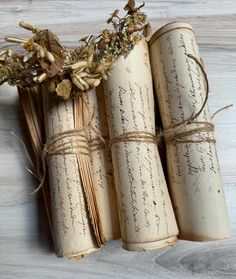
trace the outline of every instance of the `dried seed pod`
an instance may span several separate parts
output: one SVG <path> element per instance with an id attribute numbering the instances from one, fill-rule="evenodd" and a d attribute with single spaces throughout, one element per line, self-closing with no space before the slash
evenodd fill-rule
<path id="1" fill-rule="evenodd" d="M 85 90 L 84 86 L 80 83 L 76 77 L 77 76 L 73 76 L 72 74 L 71 78 L 74 85 L 79 89 L 83 91 Z"/>
<path id="2" fill-rule="evenodd" d="M 95 79 L 94 83 L 93 84 L 94 87 L 96 87 L 100 84 L 101 80 L 102 79 Z"/>
<path id="3" fill-rule="evenodd" d="M 22 43 L 23 44 L 27 42 L 26 40 L 18 39 L 20 38 L 7 37 L 5 40 L 8 42 L 18 43 L 21 44 Z"/>
<path id="4" fill-rule="evenodd" d="M 48 87 L 48 91 L 52 93 L 53 92 L 55 91 L 56 87 L 56 86 L 55 82 L 51 81 L 50 83 L 49 81 Z"/>
<path id="5" fill-rule="evenodd" d="M 76 74 L 81 77 L 82 78 L 83 78 L 89 75 L 87 74 L 89 73 L 83 72 Z"/>
<path id="6" fill-rule="evenodd" d="M 96 69 L 95 72 L 98 73 L 103 73 L 101 74 L 105 73 L 105 71 L 107 67 L 105 64 L 99 64 Z"/>
<path id="7" fill-rule="evenodd" d="M 19 24 L 19 26 L 30 31 L 34 30 L 33 26 L 32 25 L 27 23 L 23 21 L 20 21 Z"/>
<path id="8" fill-rule="evenodd" d="M 79 74 L 77 73 L 81 73 L 85 71 L 86 72 L 85 70 L 86 66 L 84 66 L 78 69 L 74 70 L 74 73 Z"/>
<path id="9" fill-rule="evenodd" d="M 107 74 L 103 74 L 102 77 L 104 80 L 107 80 L 108 77 Z"/>
<path id="10" fill-rule="evenodd" d="M 85 90 L 89 90 L 89 86 L 81 77 L 77 75 L 76 77 L 80 83 L 84 86 Z"/>
<path id="11" fill-rule="evenodd" d="M 90 69 L 89 68 L 85 68 L 83 71 L 89 74 L 90 73 Z"/>
<path id="12" fill-rule="evenodd" d="M 3 50 L 5 51 L 0 52 L 0 61 L 5 61 L 7 59 L 8 55 L 8 51 L 7 50 Z"/>
<path id="13" fill-rule="evenodd" d="M 44 58 L 46 53 L 44 48 L 41 46 L 40 45 L 39 52 L 39 56 L 42 58 Z"/>
<path id="14" fill-rule="evenodd" d="M 81 67 L 86 66 L 87 66 L 87 61 L 83 60 L 82 60 L 80 61 L 79 61 L 71 65 L 71 69 L 74 70 L 75 70 Z"/>
<path id="15" fill-rule="evenodd" d="M 86 83 L 84 86 L 86 91 L 87 91 L 92 88 Z"/>
<path id="16" fill-rule="evenodd" d="M 92 87 L 93 87 L 93 82 L 94 84 L 95 79 L 91 78 L 86 78 L 85 80 L 88 85 Z"/>
<path id="17" fill-rule="evenodd" d="M 23 62 L 26 63 L 27 62 L 33 57 L 34 53 L 35 52 L 31 51 L 27 53 L 23 58 Z"/>
<path id="18" fill-rule="evenodd" d="M 100 74 L 90 74 L 89 77 L 92 78 L 100 78 Z"/>
<path id="19" fill-rule="evenodd" d="M 5 55 L 7 54 L 0 56 L 0 61 L 3 61 L 1 62 L 6 61 L 7 56 Z"/>
<path id="20" fill-rule="evenodd" d="M 100 84 L 101 80 L 100 79 L 88 78 L 87 77 L 86 81 L 89 85 L 89 86 L 93 88 L 98 86 Z"/>
<path id="21" fill-rule="evenodd" d="M 0 57 L 6 54 L 8 50 L 4 50 L 0 52 Z"/>
<path id="22" fill-rule="evenodd" d="M 33 78 L 34 81 L 38 83 L 42 83 L 47 77 L 47 74 L 45 73 L 43 73 L 37 77 Z"/>
<path id="23" fill-rule="evenodd" d="M 94 57 L 93 53 L 88 57 L 87 61 L 88 67 L 92 67 L 91 66 L 93 62 L 93 57 Z"/>
<path id="24" fill-rule="evenodd" d="M 55 58 L 51 52 L 47 51 L 46 50 L 46 55 L 48 60 L 50 61 L 48 62 L 54 63 L 55 62 Z"/>
<path id="25" fill-rule="evenodd" d="M 84 85 L 85 82 L 83 80 L 79 75 L 76 75 L 76 77 L 81 84 Z"/>

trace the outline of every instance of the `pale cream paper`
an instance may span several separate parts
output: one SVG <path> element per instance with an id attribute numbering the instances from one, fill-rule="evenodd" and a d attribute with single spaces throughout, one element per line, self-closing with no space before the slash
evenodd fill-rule
<path id="1" fill-rule="evenodd" d="M 91 252 L 97 250 L 97 246 L 92 228 L 90 222 L 85 196 L 82 185 L 78 159 L 76 154 L 67 154 L 65 155 L 55 155 L 47 157 L 50 189 L 53 225 L 53 233 L 56 253 L 60 256 L 75 257 L 82 256 Z M 43 92 L 44 108 L 45 122 L 46 138 L 48 139 L 59 133 L 70 130 L 75 128 L 74 104 L 72 100 L 61 102 L 56 102 L 50 99 L 50 94 L 44 86 Z"/>
<path id="2" fill-rule="evenodd" d="M 202 142 L 194 143 L 187 142 L 174 144 L 167 144 L 167 155 L 169 182 L 176 215 L 180 231 L 180 238 L 190 240 L 201 241 L 226 238 L 230 235 L 228 218 L 224 194 L 224 190 L 221 181 L 215 143 Z M 201 61 L 198 48 L 192 28 L 188 23 L 182 22 L 173 22 L 163 27 L 154 34 L 150 41 L 150 57 L 155 87 L 164 129 L 182 122 L 190 117 L 193 112 L 196 113 L 201 109 L 206 96 L 206 83 L 201 69 L 194 59 L 187 56 L 189 54 Z M 204 138 L 214 139 L 214 132 L 197 132 L 196 134 L 184 139 L 186 141 L 191 140 L 204 141 Z M 211 120 L 207 106 L 195 121 L 210 122 Z M 193 124 L 189 125 L 184 125 L 179 132 L 186 131 L 190 129 L 195 129 L 203 124 Z"/>
<path id="3" fill-rule="evenodd" d="M 120 238 L 120 227 L 117 203 L 116 191 L 114 183 L 112 162 L 111 157 L 110 149 L 108 144 L 109 136 L 104 96 L 103 87 L 99 86 L 96 90 L 94 89 L 87 92 L 83 97 L 86 104 L 84 107 L 84 117 L 86 122 L 90 122 L 87 132 L 90 145 L 93 180 L 94 184 L 95 192 L 104 235 L 107 240 L 118 239 Z"/>
<path id="4" fill-rule="evenodd" d="M 156 143 L 145 140 L 140 141 L 118 142 L 111 145 L 116 187 L 117 186 L 118 204 L 121 220 L 121 230 L 123 243 L 123 247 L 128 250 L 151 250 L 175 244 L 178 230 L 163 172 L 158 152 Z M 155 135 L 154 107 L 152 81 L 147 44 L 145 40 L 141 40 L 134 48 L 126 58 L 122 56 L 118 58 L 109 78 L 104 83 L 104 88 L 111 141 L 124 133 L 134 131 L 144 131 Z"/>

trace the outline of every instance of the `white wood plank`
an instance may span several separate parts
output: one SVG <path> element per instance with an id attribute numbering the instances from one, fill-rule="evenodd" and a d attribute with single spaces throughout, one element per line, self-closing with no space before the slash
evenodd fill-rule
<path id="1" fill-rule="evenodd" d="M 3 129 L 11 129 L 26 140 L 27 138 L 19 117 L 18 104 L 16 89 L 3 85 L 0 89 L 0 278 L 8 279 L 17 278 L 59 278 L 164 278 L 168 279 L 189 278 L 207 279 L 220 278 L 236 278 L 236 139 L 236 108 L 234 107 L 216 116 L 215 121 L 218 152 L 229 212 L 232 231 L 232 238 L 228 240 L 205 243 L 180 242 L 175 248 L 164 249 L 159 252 L 145 253 L 129 252 L 122 250 L 120 241 L 109 243 L 107 247 L 79 262 L 71 260 L 56 258 L 53 251 L 42 200 L 28 196 L 36 182 L 25 169 L 27 162 L 20 144 Z M 193 24 L 200 47 L 200 51 L 205 63 L 210 83 L 210 96 L 209 105 L 212 113 L 221 107 L 228 104 L 236 104 L 236 2 L 232 0 L 183 0 L 151 1 L 146 1 L 145 11 L 150 18 L 154 29 L 171 20 L 182 19 L 187 20 Z M 8 45 L 4 41 L 5 35 L 27 35 L 17 25 L 19 20 L 23 19 L 41 27 L 48 27 L 57 33 L 65 44 L 69 46 L 77 46 L 79 37 L 86 34 L 96 33 L 105 26 L 105 20 L 110 12 L 117 7 L 121 9 L 126 1 L 112 1 L 104 0 L 98 1 L 52 0 L 48 1 L 2 0 L 0 12 L 0 50 Z"/>

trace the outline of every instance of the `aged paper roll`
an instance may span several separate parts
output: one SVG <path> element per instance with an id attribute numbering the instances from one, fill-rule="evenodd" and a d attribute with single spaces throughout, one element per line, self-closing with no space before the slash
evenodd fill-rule
<path id="1" fill-rule="evenodd" d="M 198 48 L 192 28 L 188 23 L 182 22 L 173 22 L 163 27 L 154 34 L 150 41 L 150 57 L 155 87 L 161 116 L 164 129 L 167 133 L 166 138 L 168 172 L 171 194 L 173 200 L 175 212 L 180 231 L 180 238 L 188 240 L 204 241 L 209 240 L 226 238 L 230 236 L 228 218 L 224 194 L 224 190 L 221 182 L 213 130 L 207 105 L 195 120 L 194 115 L 198 114 L 206 100 L 208 84 L 200 57 Z M 183 125 L 177 125 L 185 121 Z M 192 121 L 187 122 L 191 117 Z"/>
<path id="2" fill-rule="evenodd" d="M 107 240 L 118 239 L 120 238 L 120 226 L 118 213 L 116 192 L 113 175 L 113 171 L 110 148 L 108 144 L 109 136 L 104 96 L 103 87 L 99 86 L 96 90 L 91 90 L 84 94 L 83 99 L 86 103 L 84 107 L 84 117 L 87 122 L 91 121 L 88 130 L 88 138 L 91 152 L 92 168 L 93 179 L 96 196 L 103 229 L 104 236 Z"/>
<path id="3" fill-rule="evenodd" d="M 51 156 L 47 156 L 48 169 L 50 186 L 54 239 L 56 252 L 59 256 L 76 257 L 82 256 L 96 250 L 97 246 L 92 227 L 90 221 L 85 196 L 84 190 L 82 185 L 81 174 L 79 170 L 79 160 L 75 151 L 77 147 L 73 147 L 71 154 L 60 154 L 60 150 L 57 146 L 57 151 Z M 43 94 L 44 104 L 45 126 L 47 142 L 51 138 L 60 133 L 75 129 L 74 101 L 56 102 L 50 99 L 48 90 L 44 86 Z M 62 152 L 65 144 L 70 144 L 70 139 L 64 138 L 58 141 L 58 146 L 63 145 Z M 78 139 L 79 144 L 83 143 L 83 138 Z M 86 153 L 86 149 L 82 148 L 82 152 Z M 73 137 L 70 138 L 72 142 Z"/>
<path id="4" fill-rule="evenodd" d="M 154 114 L 153 92 L 148 50 L 147 44 L 145 40 L 141 40 L 134 48 L 127 57 L 120 56 L 117 60 L 115 65 L 108 80 L 104 82 L 104 88 L 108 118 L 113 163 L 118 199 L 118 205 L 121 223 L 121 231 L 123 243 L 123 247 L 128 250 L 148 250 L 157 249 L 166 246 L 175 244 L 178 231 L 174 214 L 168 192 L 156 144 Z"/>

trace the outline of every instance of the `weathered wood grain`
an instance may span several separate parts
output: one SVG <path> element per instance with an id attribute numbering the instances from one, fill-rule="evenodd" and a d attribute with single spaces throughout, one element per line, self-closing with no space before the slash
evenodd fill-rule
<path id="1" fill-rule="evenodd" d="M 236 120 L 236 108 L 234 107 L 216 116 L 215 120 L 218 153 L 229 211 L 232 231 L 232 239 L 223 241 L 203 243 L 180 242 L 175 248 L 164 249 L 159 252 L 145 253 L 129 252 L 122 250 L 120 241 L 113 242 L 103 249 L 79 262 L 56 258 L 53 251 L 42 200 L 28 195 L 37 183 L 26 170 L 27 160 L 20 144 L 5 129 L 13 130 L 27 141 L 26 133 L 21 126 L 16 89 L 4 85 L 0 89 L 0 278 L 6 279 L 19 278 L 59 278 L 164 278 L 168 279 L 187 278 L 211 279 L 216 278 L 236 278 Z M 146 1 L 145 10 L 151 20 L 154 29 L 171 20 L 181 19 L 189 21 L 194 27 L 202 56 L 204 60 L 210 83 L 210 96 L 209 105 L 212 113 L 224 105 L 236 103 L 236 1 L 232 0 L 185 0 L 181 1 L 175 0 L 163 1 Z M 48 27 L 57 33 L 65 45 L 74 46 L 78 44 L 78 39 L 83 35 L 99 32 L 105 25 L 105 20 L 110 12 L 117 7 L 121 9 L 126 1 L 111 1 L 105 0 L 97 1 L 62 1 L 58 0 L 40 1 L 2 0 L 0 12 L 0 50 L 8 45 L 4 41 L 5 35 L 28 35 L 17 26 L 18 21 L 22 19 L 40 27 Z"/>

